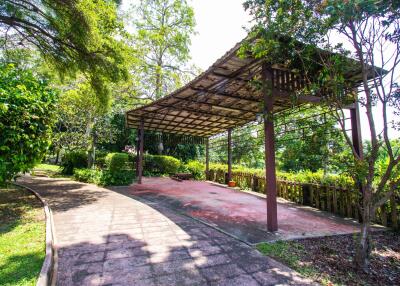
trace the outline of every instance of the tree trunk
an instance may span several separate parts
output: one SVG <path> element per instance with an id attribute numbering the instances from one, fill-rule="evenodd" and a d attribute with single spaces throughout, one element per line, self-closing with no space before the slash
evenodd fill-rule
<path id="1" fill-rule="evenodd" d="M 368 272 L 369 261 L 369 257 L 371 249 L 370 244 L 370 231 L 371 217 L 369 211 L 365 210 L 364 209 L 363 222 L 361 228 L 360 237 L 355 256 L 355 266 L 359 269 L 365 272 Z"/>
<path id="2" fill-rule="evenodd" d="M 57 148 L 56 154 L 56 158 L 55 163 L 57 166 L 59 162 L 59 156 L 60 158 L 59 154 L 60 156 L 60 148 Z"/>

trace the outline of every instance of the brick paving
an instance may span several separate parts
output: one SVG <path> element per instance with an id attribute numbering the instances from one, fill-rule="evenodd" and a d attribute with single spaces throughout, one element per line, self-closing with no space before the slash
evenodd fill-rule
<path id="1" fill-rule="evenodd" d="M 18 183 L 38 191 L 48 203 L 53 211 L 58 255 L 57 285 L 169 285 L 283 285 L 313 285 L 310 281 L 302 278 L 289 268 L 268 257 L 263 256 L 252 248 L 212 228 L 157 204 L 145 201 L 135 197 L 123 188 L 111 190 L 68 180 L 25 176 L 18 179 Z"/>

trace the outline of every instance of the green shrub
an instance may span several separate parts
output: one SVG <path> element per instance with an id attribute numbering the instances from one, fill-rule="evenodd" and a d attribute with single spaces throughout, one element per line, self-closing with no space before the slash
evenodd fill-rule
<path id="1" fill-rule="evenodd" d="M 108 151 L 96 150 L 95 157 L 95 164 L 98 168 L 102 169 L 106 167 L 106 159 L 105 161 L 106 156 L 110 153 L 106 152 Z"/>
<path id="2" fill-rule="evenodd" d="M 20 69 L 11 64 L 6 64 L 0 63 L 0 184 L 13 178 L 20 172 L 27 172 L 42 160 L 50 144 L 51 134 L 52 128 L 55 122 L 56 114 L 55 108 L 56 94 L 45 81 L 37 77 L 32 71 Z"/>
<path id="3" fill-rule="evenodd" d="M 121 170 L 117 172 L 111 172 L 108 170 L 104 170 L 102 171 L 102 175 L 98 183 L 99 185 L 108 186 L 117 186 L 130 185 L 133 181 L 135 177 L 135 173 L 134 170 L 130 170 L 124 169 L 126 170 Z"/>
<path id="4" fill-rule="evenodd" d="M 129 159 L 129 155 L 126 153 L 109 153 L 105 158 L 105 165 L 107 170 L 112 173 L 117 173 L 123 170 L 131 169 L 131 165 Z"/>
<path id="5" fill-rule="evenodd" d="M 323 170 L 320 170 L 316 172 L 307 171 L 303 171 L 295 173 L 277 171 L 277 179 L 282 180 L 291 181 L 301 183 L 309 183 L 325 185 L 338 186 L 349 189 L 352 189 L 354 186 L 354 182 L 351 177 L 345 175 L 333 174 L 324 174 Z M 232 165 L 232 172 L 245 173 L 256 175 L 261 177 L 265 176 L 265 169 L 254 169 L 241 166 L 237 165 Z M 227 172 L 227 165 L 218 163 L 210 163 L 210 170 Z"/>
<path id="6" fill-rule="evenodd" d="M 62 170 L 61 171 L 63 174 L 72 175 L 75 168 L 86 168 L 88 164 L 87 153 L 84 151 L 72 151 L 66 153 L 63 158 L 61 166 Z"/>
<path id="7" fill-rule="evenodd" d="M 185 166 L 188 172 L 190 172 L 196 180 L 201 180 L 205 179 L 205 165 L 197 161 L 189 161 Z"/>
<path id="8" fill-rule="evenodd" d="M 171 156 L 157 155 L 146 155 L 144 158 L 144 174 L 147 175 L 164 175 L 173 174 L 179 172 L 183 165 L 183 163 L 179 160 Z"/>
<path id="9" fill-rule="evenodd" d="M 93 169 L 74 169 L 73 176 L 75 180 L 82 182 L 90 183 L 99 184 L 100 181 L 102 176 L 102 172 L 101 170 Z"/>
<path id="10" fill-rule="evenodd" d="M 87 183 L 91 183 L 103 186 L 117 186 L 128 185 L 132 183 L 135 175 L 133 170 L 121 170 L 117 172 L 110 172 L 109 170 L 87 169 L 74 169 L 74 179 L 78 181 Z"/>

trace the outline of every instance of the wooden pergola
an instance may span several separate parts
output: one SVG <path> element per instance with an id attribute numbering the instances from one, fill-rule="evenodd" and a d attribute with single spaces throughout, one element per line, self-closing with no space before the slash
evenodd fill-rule
<path id="1" fill-rule="evenodd" d="M 267 219 L 269 232 L 278 230 L 277 214 L 274 123 L 273 114 L 299 105 L 311 103 L 318 104 L 322 102 L 322 96 L 296 95 L 296 91 L 302 90 L 306 84 L 304 76 L 299 72 L 294 72 L 279 65 L 250 57 L 244 58 L 238 57 L 238 51 L 242 43 L 240 42 L 217 61 L 207 70 L 186 85 L 167 96 L 141 107 L 126 112 L 126 123 L 128 127 L 139 129 L 137 165 L 138 184 L 142 183 L 144 129 L 162 132 L 188 135 L 207 138 L 206 149 L 206 174 L 209 170 L 209 150 L 208 137 L 228 131 L 228 177 L 230 181 L 232 167 L 231 134 L 233 129 L 253 121 L 261 115 L 264 123 L 265 145 L 265 167 L 266 177 L 265 192 L 267 196 Z M 353 143 L 358 153 L 362 152 L 359 113 L 354 94 L 349 93 L 353 103 L 346 106 L 350 109 Z M 348 71 L 346 79 L 354 84 L 355 89 L 361 81 L 361 73 L 353 70 Z M 262 88 L 254 83 L 262 83 Z"/>

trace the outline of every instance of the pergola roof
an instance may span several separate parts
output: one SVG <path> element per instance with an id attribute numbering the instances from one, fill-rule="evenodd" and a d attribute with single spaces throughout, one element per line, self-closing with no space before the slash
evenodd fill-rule
<path id="1" fill-rule="evenodd" d="M 208 137 L 223 132 L 228 129 L 243 125 L 256 119 L 256 114 L 262 112 L 263 95 L 261 90 L 254 83 L 253 79 L 260 79 L 263 62 L 263 59 L 245 58 L 239 58 L 237 54 L 242 42 L 240 42 L 218 60 L 207 70 L 186 85 L 167 96 L 142 107 L 128 111 L 126 115 L 127 126 L 131 128 L 138 128 L 141 118 L 144 122 L 144 129 L 170 133 L 184 134 L 193 136 Z M 301 96 L 293 103 L 293 95 L 295 91 L 304 88 L 305 81 L 300 74 L 292 72 L 271 63 L 272 79 L 274 89 L 274 113 L 290 108 L 294 105 L 298 105 L 311 102 L 316 103 L 322 99 L 316 96 Z M 359 81 L 360 77 L 359 73 L 352 71 L 347 78 L 355 82 Z"/>

